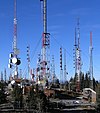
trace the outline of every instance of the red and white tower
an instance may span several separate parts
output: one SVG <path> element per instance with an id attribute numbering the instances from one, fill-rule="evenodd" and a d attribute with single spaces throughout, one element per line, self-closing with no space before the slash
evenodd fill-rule
<path id="1" fill-rule="evenodd" d="M 44 86 L 45 86 L 47 81 L 48 81 L 50 74 L 50 67 L 49 54 L 50 40 L 50 33 L 47 32 L 47 0 L 41 0 L 39 1 L 43 2 L 43 27 L 42 42 L 42 51 L 41 55 L 40 68 L 41 66 L 40 72 L 40 76 L 39 74 L 40 78 L 39 76 L 40 80 L 40 83 Z"/>

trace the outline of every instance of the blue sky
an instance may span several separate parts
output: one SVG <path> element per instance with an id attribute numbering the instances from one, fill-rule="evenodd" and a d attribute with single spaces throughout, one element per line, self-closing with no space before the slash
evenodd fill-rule
<path id="1" fill-rule="evenodd" d="M 100 59 L 99 61 L 100 55 L 100 43 L 99 45 L 100 39 L 99 40 L 100 32 L 100 1 L 98 0 L 48 0 L 47 3 L 48 31 L 51 35 L 50 36 L 50 56 L 54 55 L 55 57 L 56 72 L 58 76 L 59 74 L 59 49 L 61 45 L 62 47 L 66 49 L 67 53 L 66 57 L 67 61 L 67 67 L 68 75 L 67 79 L 74 75 L 73 60 L 74 37 L 74 31 L 77 21 L 77 17 L 81 18 L 80 19 L 80 41 L 81 45 L 80 46 L 82 51 L 81 56 L 82 54 L 82 61 L 83 63 L 82 70 L 85 74 L 89 69 L 89 45 L 90 31 L 92 31 L 93 35 L 93 59 L 94 77 L 98 80 L 100 80 Z M 17 18 L 18 22 L 17 31 L 17 39 L 18 47 L 20 50 L 19 58 L 20 56 L 22 64 L 18 68 L 23 70 L 23 74 L 27 66 L 26 48 L 28 44 L 30 45 L 31 59 L 31 68 L 35 68 L 36 66 L 37 54 L 40 52 L 41 48 L 41 40 L 43 30 L 43 26 L 41 10 L 41 5 L 40 0 L 17 0 Z M 0 71 L 3 71 L 5 67 L 7 70 L 8 76 L 10 71 L 8 68 L 9 53 L 12 52 L 13 30 L 14 7 L 14 0 L 0 0 Z"/>

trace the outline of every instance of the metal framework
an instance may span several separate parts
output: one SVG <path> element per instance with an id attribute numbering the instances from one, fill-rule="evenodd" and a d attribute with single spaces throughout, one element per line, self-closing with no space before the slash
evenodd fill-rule
<path id="1" fill-rule="evenodd" d="M 30 81 L 30 46 L 28 44 L 27 49 L 27 59 L 28 71 L 28 75 Z"/>
<path id="2" fill-rule="evenodd" d="M 16 4 L 16 0 L 14 0 L 14 30 L 13 43 L 13 52 L 10 53 L 9 66 L 8 64 L 9 68 L 12 68 L 12 78 L 14 79 L 18 78 L 18 66 L 20 63 L 20 61 L 18 57 L 19 51 L 19 49 L 17 47 L 17 22 L 16 9 L 17 9 Z"/>
<path id="3" fill-rule="evenodd" d="M 92 56 L 93 52 L 92 41 L 92 32 L 90 32 L 90 65 L 89 72 L 91 79 L 91 86 L 90 86 L 93 90 L 93 54 Z"/>
<path id="4" fill-rule="evenodd" d="M 52 60 L 51 69 L 52 79 L 53 85 L 55 82 L 55 66 L 54 59 L 54 55 L 52 55 Z"/>
<path id="5" fill-rule="evenodd" d="M 60 78 L 61 84 L 63 81 L 63 74 L 62 61 L 62 47 L 60 47 Z"/>
<path id="6" fill-rule="evenodd" d="M 64 79 L 65 83 L 67 80 L 67 76 L 68 72 L 67 74 L 66 63 L 66 49 L 64 49 Z"/>
<path id="7" fill-rule="evenodd" d="M 75 68 L 74 66 L 75 70 L 75 75 L 77 75 L 76 87 L 76 91 L 80 91 L 80 77 L 82 65 L 81 56 L 80 42 L 80 30 L 79 23 L 80 25 L 79 21 L 79 17 L 77 23 L 77 28 L 75 28 L 75 43 L 74 48 L 75 46 L 74 51 L 75 51 L 74 54 L 75 54 L 74 58 L 74 62 Z"/>
<path id="8" fill-rule="evenodd" d="M 49 55 L 50 41 L 50 33 L 47 32 L 47 0 L 41 0 L 39 1 L 43 2 L 43 28 L 42 43 L 42 48 L 41 59 L 40 63 L 37 64 L 41 67 L 39 67 L 39 70 L 38 75 L 39 73 L 38 77 L 39 83 L 41 83 L 44 87 L 46 84 L 46 83 L 48 80 L 50 76 L 50 66 Z"/>

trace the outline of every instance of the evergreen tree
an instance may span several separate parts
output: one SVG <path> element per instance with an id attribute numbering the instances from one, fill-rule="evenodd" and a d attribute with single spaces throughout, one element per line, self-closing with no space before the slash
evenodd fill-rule
<path id="1" fill-rule="evenodd" d="M 0 83 L 0 104 L 6 103 L 6 95 L 4 90 L 5 86 L 5 84 L 1 82 Z"/>
<path id="2" fill-rule="evenodd" d="M 23 104 L 23 98 L 22 89 L 16 84 L 15 84 L 12 94 L 14 101 L 14 107 L 17 108 L 22 108 Z"/>
<path id="3" fill-rule="evenodd" d="M 28 108 L 33 109 L 39 111 L 39 113 L 42 113 L 46 111 L 47 107 L 48 103 L 47 105 L 47 100 L 46 96 L 43 91 L 39 91 L 38 87 L 37 85 L 35 89 L 33 85 L 32 88 L 33 89 L 31 89 L 29 94 L 28 97 L 28 102 L 27 100 L 28 104 Z"/>
<path id="4" fill-rule="evenodd" d="M 83 72 L 80 76 L 80 89 L 82 90 L 84 87 L 84 74 Z"/>
<path id="5" fill-rule="evenodd" d="M 46 96 L 43 91 L 39 91 L 39 92 L 36 99 L 37 99 L 37 109 L 41 112 L 39 113 L 44 112 L 45 112 L 47 108 L 47 100 Z"/>
<path id="6" fill-rule="evenodd" d="M 29 93 L 27 103 L 28 101 L 28 107 L 31 109 L 36 109 L 36 92 L 34 90 L 34 86 L 32 86 L 32 88 Z"/>
<path id="7" fill-rule="evenodd" d="M 90 78 L 87 73 L 86 73 L 84 81 L 84 88 L 89 88 L 90 86 L 90 80 L 91 82 Z"/>
<path id="8" fill-rule="evenodd" d="M 93 78 L 93 90 L 96 91 L 96 87 L 98 86 L 96 81 L 94 77 Z"/>
<path id="9" fill-rule="evenodd" d="M 71 90 L 76 91 L 76 83 L 77 75 L 76 73 L 74 78 L 71 77 L 69 82 L 69 86 Z"/>

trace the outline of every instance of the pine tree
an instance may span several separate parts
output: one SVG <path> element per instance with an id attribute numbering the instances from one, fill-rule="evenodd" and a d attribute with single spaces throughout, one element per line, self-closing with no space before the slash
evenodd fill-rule
<path id="1" fill-rule="evenodd" d="M 12 96 L 14 100 L 14 107 L 17 108 L 22 108 L 23 104 L 23 98 L 22 89 L 16 84 L 15 84 L 12 94 Z"/>
<path id="2" fill-rule="evenodd" d="M 90 81 L 90 75 L 89 77 L 87 73 L 86 73 L 84 81 L 84 88 L 89 88 L 90 87 L 90 83 L 91 79 Z"/>
<path id="3" fill-rule="evenodd" d="M 31 109 L 36 109 L 36 103 L 37 105 L 36 100 L 36 92 L 34 90 L 34 86 L 32 86 L 32 88 L 29 93 L 28 98 L 28 102 L 27 100 L 28 104 L 28 107 Z"/>
<path id="4" fill-rule="evenodd" d="M 47 105 L 47 100 L 46 96 L 43 91 L 39 91 L 38 87 L 37 85 L 35 89 L 33 85 L 32 88 L 33 89 L 31 89 L 29 94 L 28 97 L 28 106 L 31 110 L 32 109 L 39 111 L 39 113 L 42 113 L 46 111 L 47 107 L 48 103 Z"/>
<path id="5" fill-rule="evenodd" d="M 84 74 L 83 72 L 80 76 L 80 89 L 82 90 L 84 87 Z"/>
<path id="6" fill-rule="evenodd" d="M 5 86 L 4 83 L 0 82 L 0 104 L 6 103 L 7 99 L 6 101 L 6 95 L 4 90 Z"/>

